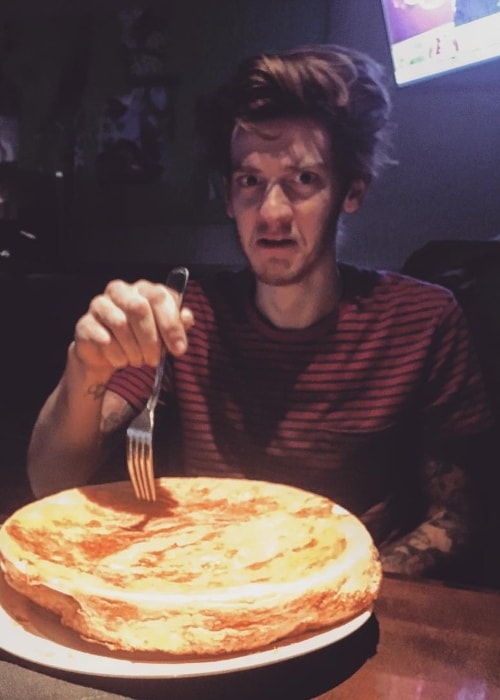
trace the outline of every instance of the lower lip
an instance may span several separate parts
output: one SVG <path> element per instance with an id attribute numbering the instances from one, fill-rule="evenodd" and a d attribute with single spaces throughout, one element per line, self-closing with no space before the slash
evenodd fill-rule
<path id="1" fill-rule="evenodd" d="M 282 241 L 257 241 L 257 245 L 260 249 L 276 251 L 283 250 L 288 250 L 295 247 L 296 243 L 292 240 Z"/>

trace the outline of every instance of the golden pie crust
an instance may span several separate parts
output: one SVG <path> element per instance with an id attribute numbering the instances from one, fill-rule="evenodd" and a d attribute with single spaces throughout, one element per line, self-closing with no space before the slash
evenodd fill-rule
<path id="1" fill-rule="evenodd" d="M 284 638 L 341 623 L 370 608 L 380 589 L 381 571 L 378 553 L 366 528 L 357 518 L 326 498 L 289 486 L 237 478 L 157 478 L 157 502 L 138 502 L 128 482 L 89 486 L 60 492 L 24 506 L 8 518 L 0 530 L 0 561 L 7 583 L 33 601 L 57 614 L 62 622 L 86 639 L 116 650 L 168 653 L 178 655 L 215 655 L 253 650 Z"/>

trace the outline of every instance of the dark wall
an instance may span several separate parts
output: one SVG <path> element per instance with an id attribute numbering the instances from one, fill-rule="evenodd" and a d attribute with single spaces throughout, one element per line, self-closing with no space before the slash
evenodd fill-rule
<path id="1" fill-rule="evenodd" d="M 258 51 L 288 48 L 298 44 L 332 41 L 367 51 L 384 64 L 390 77 L 391 64 L 380 1 L 376 0 L 185 0 L 178 2 L 163 0 L 64 0 L 4 0 L 0 15 L 20 20 L 25 54 L 17 64 L 31 80 L 29 108 L 24 126 L 28 159 L 36 160 L 35 152 L 49 131 L 53 140 L 57 135 L 47 102 L 62 79 L 61 64 L 71 59 L 78 70 L 83 59 L 90 64 L 85 95 L 86 151 L 95 149 L 95 118 L 103 98 L 114 90 L 126 90 L 112 16 L 120 7 L 152 7 L 160 17 L 164 33 L 166 65 L 172 81 L 173 126 L 169 145 L 169 171 L 167 180 L 143 186 L 124 184 L 107 188 L 96 182 L 89 167 L 86 180 L 74 189 L 48 175 L 40 180 L 40 163 L 36 161 L 36 177 L 29 173 L 27 189 L 33 204 L 28 224 L 37 219 L 37 192 L 47 191 L 57 207 L 66 206 L 70 216 L 45 217 L 43 234 L 53 230 L 52 248 L 60 246 L 68 257 L 95 262 L 165 261 L 204 264 L 239 264 L 240 258 L 231 227 L 224 219 L 219 205 L 207 200 L 206 183 L 197 168 L 193 138 L 193 111 L 196 97 L 214 87 L 230 73 L 239 58 Z M 500 60 L 402 88 L 393 87 L 395 130 L 394 146 L 399 165 L 387 171 L 372 187 L 360 212 L 348 218 L 340 244 L 341 255 L 351 262 L 397 269 L 414 250 L 434 239 L 488 239 L 500 233 Z M 49 148 L 41 167 L 53 170 L 61 165 Z M 92 19 L 87 35 L 81 19 L 90 12 Z M 72 53 L 79 40 L 83 48 L 76 62 Z"/>
<path id="2" fill-rule="evenodd" d="M 362 209 L 349 222 L 342 249 L 346 258 L 371 265 L 399 268 L 412 251 L 435 239 L 460 239 L 483 240 L 500 234 L 500 59 L 428 80 L 398 88 L 393 84 L 394 119 L 396 126 L 394 142 L 395 152 L 399 165 L 389 170 L 373 188 Z M 368 52 L 391 70 L 390 58 L 380 2 L 373 0 L 351 0 L 332 3 L 331 37 L 334 41 Z"/>

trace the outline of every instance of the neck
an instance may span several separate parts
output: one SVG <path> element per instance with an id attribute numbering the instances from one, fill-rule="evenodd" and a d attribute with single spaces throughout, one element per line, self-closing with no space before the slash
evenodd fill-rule
<path id="1" fill-rule="evenodd" d="M 309 327 L 336 309 L 341 295 L 340 282 L 337 267 L 334 261 L 333 265 L 315 271 L 303 280 L 293 284 L 281 286 L 271 286 L 257 280 L 255 303 L 260 312 L 276 327 L 286 329 L 301 329 Z"/>

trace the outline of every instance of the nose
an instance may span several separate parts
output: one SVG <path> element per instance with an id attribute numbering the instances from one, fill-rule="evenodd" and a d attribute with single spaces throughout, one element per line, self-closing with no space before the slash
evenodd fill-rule
<path id="1" fill-rule="evenodd" d="M 279 222 L 286 222 L 291 220 L 292 216 L 292 208 L 291 203 L 279 181 L 268 185 L 263 195 L 259 211 L 261 218 L 268 223 Z"/>

